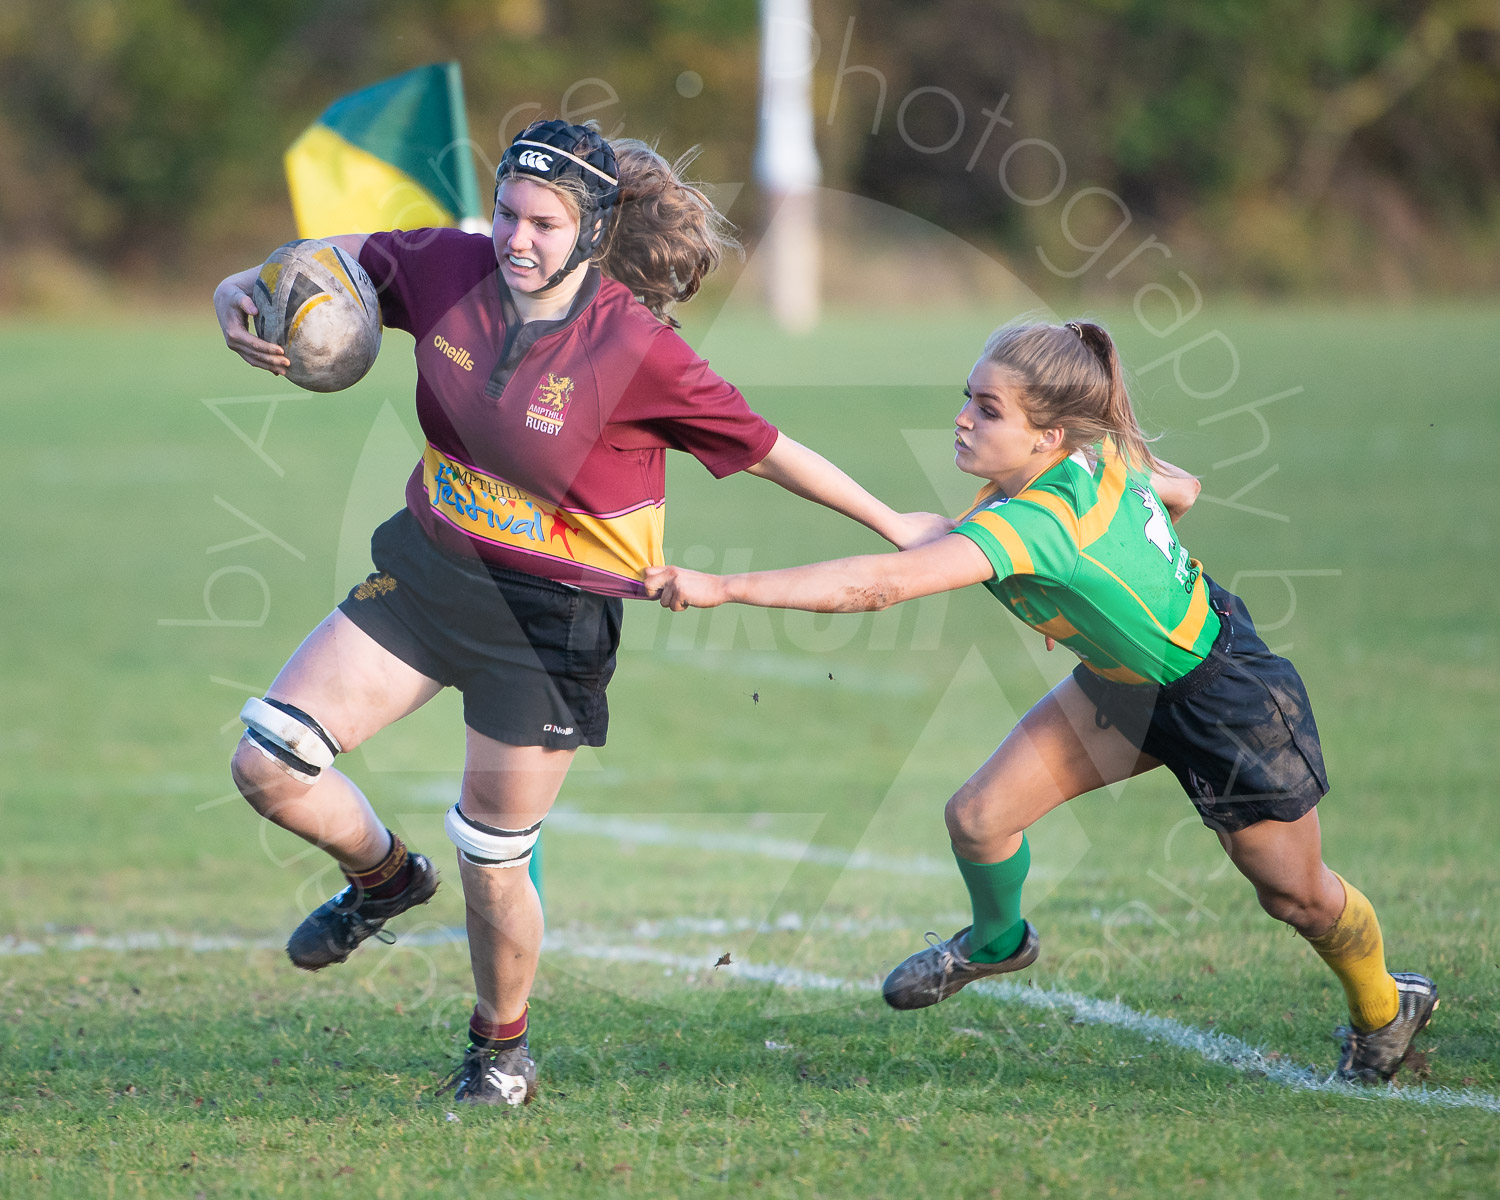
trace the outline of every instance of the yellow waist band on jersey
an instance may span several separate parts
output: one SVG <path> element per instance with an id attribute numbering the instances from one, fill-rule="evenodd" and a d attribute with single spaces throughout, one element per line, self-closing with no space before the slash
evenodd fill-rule
<path id="1" fill-rule="evenodd" d="M 429 443 L 423 454 L 423 480 L 434 515 L 478 541 L 558 561 L 574 563 L 636 582 L 641 580 L 646 566 L 663 564 L 664 505 L 648 501 L 633 509 L 609 516 L 598 516 L 549 504 L 510 483 L 451 458 Z"/>

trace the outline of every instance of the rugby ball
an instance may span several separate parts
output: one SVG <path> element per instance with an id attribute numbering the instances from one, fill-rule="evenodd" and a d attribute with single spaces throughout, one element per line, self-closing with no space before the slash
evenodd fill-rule
<path id="1" fill-rule="evenodd" d="M 254 322 L 257 337 L 282 347 L 290 361 L 286 377 L 303 389 L 328 393 L 348 388 L 365 376 L 377 357 L 381 338 L 380 310 L 374 285 L 355 257 L 325 240 L 301 239 L 281 246 L 265 261 L 251 290 L 257 311 Z"/>

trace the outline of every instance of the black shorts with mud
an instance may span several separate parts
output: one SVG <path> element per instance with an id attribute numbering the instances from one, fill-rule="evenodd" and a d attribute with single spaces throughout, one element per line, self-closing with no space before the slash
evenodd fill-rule
<path id="1" fill-rule="evenodd" d="M 424 675 L 462 691 L 465 723 L 481 734 L 512 745 L 536 745 L 557 749 L 604 745 L 608 723 L 606 687 L 614 671 L 622 621 L 623 601 L 515 571 L 487 566 L 474 558 L 460 557 L 432 543 L 406 508 L 376 528 L 370 546 L 376 571 L 350 592 L 338 608 L 381 646 Z"/>
<path id="2" fill-rule="evenodd" d="M 1231 833 L 1263 820 L 1293 821 L 1308 813 L 1329 790 L 1317 727 L 1304 685 L 1292 663 L 1272 653 L 1258 635 L 1243 601 L 1205 577 L 1212 606 L 1221 618 L 1221 632 L 1207 658 L 1185 676 L 1169 684 L 1119 684 L 1099 677 L 1080 664 L 1072 675 L 1096 706 L 1099 725 L 1116 727 L 1144 753 L 1162 761 L 1177 778 L 1209 828 Z"/>

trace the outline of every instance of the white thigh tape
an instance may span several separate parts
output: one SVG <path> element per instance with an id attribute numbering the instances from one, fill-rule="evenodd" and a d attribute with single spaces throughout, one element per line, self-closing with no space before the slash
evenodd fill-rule
<path id="1" fill-rule="evenodd" d="M 507 867 L 526 865 L 539 835 L 542 822 L 538 822 L 526 829 L 513 831 L 500 829 L 476 822 L 462 813 L 456 803 L 446 814 L 445 829 L 450 839 L 472 863 L 482 866 Z"/>
<path id="2" fill-rule="evenodd" d="M 283 748 L 309 766 L 320 770 L 333 765 L 335 753 L 318 732 L 294 716 L 258 698 L 247 699 L 239 717 L 247 727 Z"/>
<path id="3" fill-rule="evenodd" d="M 309 768 L 289 752 L 271 743 L 269 739 L 247 727 L 243 738 L 268 760 L 280 767 L 283 771 L 298 781 L 309 785 L 316 784 L 321 776 L 322 768 Z"/>

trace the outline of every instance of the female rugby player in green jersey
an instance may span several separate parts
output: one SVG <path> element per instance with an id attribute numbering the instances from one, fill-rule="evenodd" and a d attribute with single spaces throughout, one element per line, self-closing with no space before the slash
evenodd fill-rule
<path id="1" fill-rule="evenodd" d="M 719 478 L 745 470 L 862 522 L 900 547 L 945 534 L 952 522 L 932 514 L 897 514 L 820 456 L 777 431 L 678 337 L 669 310 L 694 295 L 727 244 L 711 203 L 643 142 L 611 143 L 589 128 L 546 120 L 523 130 L 501 158 L 491 234 L 428 229 L 331 238 L 372 277 L 385 324 L 414 334 L 416 410 L 427 444 L 406 485 L 406 504 L 371 539 L 375 570 L 307 637 L 260 699 L 250 701 L 231 769 L 243 794 L 261 814 L 331 853 L 350 885 L 307 917 L 287 944 L 292 962 L 309 971 L 342 962 L 391 918 L 433 896 L 438 876 L 426 856 L 407 852 L 333 760 L 451 686 L 463 692 L 467 763 L 446 828 L 458 849 L 477 999 L 455 1098 L 471 1103 L 516 1104 L 532 1098 L 536 1072 L 527 1044 L 528 1006 L 542 938 L 542 909 L 525 867 L 579 745 L 603 745 L 625 596 L 643 596 L 642 570 L 663 560 L 666 449 L 687 451 Z M 289 359 L 249 331 L 259 271 L 253 268 L 222 281 L 214 300 L 226 343 L 253 366 L 284 374 Z"/>
<path id="2" fill-rule="evenodd" d="M 872 611 L 908 599 L 980 583 L 1025 622 L 1078 654 L 1081 663 L 1034 707 L 946 805 L 946 823 L 975 914 L 972 925 L 908 958 L 886 978 L 884 996 L 898 1010 L 934 1005 L 979 978 L 1025 968 L 1039 955 L 1038 931 L 1021 917 L 1021 890 L 1030 862 L 1025 830 L 1047 812 L 1076 796 L 1166 764 L 1271 915 L 1294 926 L 1333 970 L 1345 988 L 1351 1018 L 1338 1071 L 1344 1078 L 1369 1082 L 1392 1077 L 1437 1005 L 1435 986 L 1422 975 L 1387 973 L 1379 924 L 1367 898 L 1323 864 L 1316 804 L 1328 789 L 1318 736 L 1303 684 L 1291 664 L 1265 648 L 1242 602 L 1210 580 L 1177 539 L 1171 524 L 1196 498 L 1198 482 L 1154 458 L 1133 413 L 1112 339 L 1098 324 L 1010 325 L 993 334 L 970 374 L 956 425 L 956 465 L 988 483 L 953 533 L 917 549 L 723 578 L 664 566 L 646 571 L 648 589 L 673 611 L 732 602 L 826 612 Z"/>

